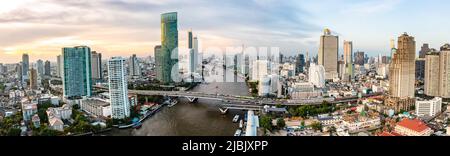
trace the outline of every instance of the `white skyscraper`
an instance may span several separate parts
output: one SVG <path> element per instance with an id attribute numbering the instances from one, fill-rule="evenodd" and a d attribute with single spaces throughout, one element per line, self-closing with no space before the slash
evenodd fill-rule
<path id="1" fill-rule="evenodd" d="M 60 56 L 62 55 L 58 55 L 57 58 L 57 74 L 56 72 L 57 77 L 62 77 L 63 73 L 62 74 L 63 70 L 63 57 Z"/>
<path id="2" fill-rule="evenodd" d="M 128 99 L 127 81 L 126 76 L 125 59 L 124 59 L 120 57 L 112 57 L 108 62 L 109 89 L 111 104 L 112 118 L 115 119 L 122 119 L 126 118 L 130 116 L 130 105 Z"/>
<path id="3" fill-rule="evenodd" d="M 252 65 L 252 75 L 251 79 L 255 81 L 259 81 L 260 79 L 266 75 L 268 75 L 268 71 L 269 63 L 267 60 L 255 60 Z"/>

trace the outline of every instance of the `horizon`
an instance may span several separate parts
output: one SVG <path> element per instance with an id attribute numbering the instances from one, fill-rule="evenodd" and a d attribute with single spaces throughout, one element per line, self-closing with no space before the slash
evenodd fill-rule
<path id="1" fill-rule="evenodd" d="M 71 47 L 79 45 L 87 45 L 94 51 L 102 53 L 105 59 L 115 56 L 128 57 L 134 53 L 139 57 L 153 56 L 153 47 L 161 44 L 160 37 L 160 15 L 167 12 L 178 12 L 179 49 L 187 48 L 187 31 L 192 30 L 193 34 L 198 37 L 203 49 L 210 47 L 216 47 L 224 49 L 229 46 L 234 47 L 246 46 L 259 47 L 280 47 L 281 53 L 290 56 L 308 52 L 312 56 L 317 55 L 320 35 L 325 28 L 331 29 L 334 34 L 339 36 L 339 56 L 343 54 L 343 40 L 353 41 L 354 47 L 353 52 L 362 51 L 370 56 L 389 55 L 389 40 L 398 38 L 404 31 L 416 39 L 416 54 L 420 49 L 423 43 L 428 43 L 433 48 L 437 49 L 446 43 L 450 42 L 450 30 L 445 28 L 450 22 L 446 20 L 441 20 L 439 15 L 450 13 L 445 7 L 450 2 L 437 0 L 428 1 L 384 0 L 369 0 L 365 1 L 345 0 L 334 0 L 299 2 L 291 0 L 286 0 L 281 2 L 272 0 L 232 1 L 213 2 L 198 0 L 186 2 L 178 0 L 156 1 L 135 0 L 131 1 L 113 0 L 85 1 L 31 0 L 4 2 L 0 8 L 0 54 L 7 57 L 0 57 L 0 63 L 19 63 L 23 53 L 29 53 L 31 63 L 39 59 L 55 62 L 56 56 L 60 54 L 63 47 Z"/>

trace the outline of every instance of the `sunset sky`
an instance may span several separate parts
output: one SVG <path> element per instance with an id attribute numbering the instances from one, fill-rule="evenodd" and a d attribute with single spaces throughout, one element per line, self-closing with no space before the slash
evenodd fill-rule
<path id="1" fill-rule="evenodd" d="M 444 0 L 296 0 L 94 0 L 13 0 L 0 2 L 0 63 L 18 63 L 21 59 L 21 54 L 25 52 L 30 54 L 31 62 L 39 59 L 55 61 L 62 48 L 80 45 L 90 46 L 93 50 L 103 53 L 105 58 L 113 56 L 123 56 L 128 57 L 134 53 L 141 57 L 153 55 L 153 46 L 160 44 L 160 13 L 178 11 L 178 17 L 180 48 L 186 48 L 187 31 L 191 29 L 199 39 L 204 49 L 211 47 L 225 48 L 227 46 L 267 46 L 280 47 L 283 53 L 294 54 L 308 51 L 313 54 L 317 53 L 319 38 L 324 28 L 330 28 L 334 33 L 339 35 L 341 49 L 343 40 L 350 40 L 354 42 L 354 51 L 360 50 L 370 53 L 368 55 L 387 54 L 389 50 L 389 40 L 405 32 L 415 37 L 418 50 L 423 42 L 430 43 L 431 47 L 438 48 L 445 43 L 450 42 L 450 22 L 448 18 L 450 14 L 450 1 Z"/>

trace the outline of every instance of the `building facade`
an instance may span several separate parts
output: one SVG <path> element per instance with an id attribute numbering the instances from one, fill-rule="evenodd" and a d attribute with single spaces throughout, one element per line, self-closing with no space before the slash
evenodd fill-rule
<path id="1" fill-rule="evenodd" d="M 442 109 L 442 98 L 438 97 L 433 98 L 435 99 L 427 100 L 416 100 L 415 107 L 416 108 L 415 111 L 417 116 L 434 116 L 438 113 L 440 113 Z"/>
<path id="2" fill-rule="evenodd" d="M 100 53 L 95 52 L 97 51 L 92 51 L 91 56 L 91 62 L 92 78 L 95 82 L 96 81 L 103 79 L 102 60 L 102 54 Z"/>
<path id="3" fill-rule="evenodd" d="M 339 41 L 338 36 L 335 36 L 331 34 L 331 30 L 327 29 L 324 30 L 324 35 L 321 36 L 318 57 L 318 65 L 322 65 L 325 69 L 325 76 L 326 80 L 332 80 L 338 77 L 338 50 L 339 46 L 338 43 Z"/>
<path id="4" fill-rule="evenodd" d="M 133 54 L 130 58 L 128 63 L 129 63 L 128 65 L 129 71 L 128 75 L 133 76 L 140 76 L 141 74 L 141 70 L 138 59 L 136 55 L 137 54 Z"/>
<path id="5" fill-rule="evenodd" d="M 92 92 L 92 89 L 91 52 L 90 48 L 86 46 L 78 46 L 71 48 L 63 48 L 63 60 L 64 58 L 63 67 L 63 89 L 64 97 L 70 99 L 76 99 L 80 98 L 84 96 L 91 96 Z"/>
<path id="6" fill-rule="evenodd" d="M 428 52 L 425 57 L 425 67 L 424 86 L 424 93 L 429 96 L 439 96 L 440 80 L 439 82 L 440 76 L 440 75 L 436 73 L 440 73 L 439 63 L 440 61 L 440 57 L 438 52 Z"/>
<path id="7" fill-rule="evenodd" d="M 413 37 L 405 33 L 398 38 L 398 47 L 397 52 L 393 54 L 394 56 L 389 70 L 390 74 L 389 82 L 390 86 L 390 95 L 394 97 L 406 97 L 413 98 L 415 95 L 415 41 Z"/>
<path id="8" fill-rule="evenodd" d="M 161 47 L 156 59 L 159 60 L 160 72 L 157 72 L 158 76 L 160 82 L 165 83 L 173 83 L 179 79 L 178 54 L 178 37 L 177 12 L 171 12 L 167 13 L 161 15 Z"/>
<path id="9" fill-rule="evenodd" d="M 119 57 L 113 57 L 108 61 L 109 89 L 111 104 L 112 114 L 112 118 L 115 119 L 122 119 L 126 118 L 130 116 L 130 105 L 128 99 L 128 94 L 127 81 L 126 74 L 125 61 L 123 58 Z"/>

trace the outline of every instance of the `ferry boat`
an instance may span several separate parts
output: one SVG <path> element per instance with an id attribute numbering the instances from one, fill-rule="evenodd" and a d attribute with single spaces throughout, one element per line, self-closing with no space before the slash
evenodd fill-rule
<path id="1" fill-rule="evenodd" d="M 237 129 L 234 135 L 235 136 L 241 136 L 242 130 L 241 129 Z"/>
<path id="2" fill-rule="evenodd" d="M 238 122 L 239 119 L 239 115 L 235 115 L 232 121 L 235 123 Z"/>

